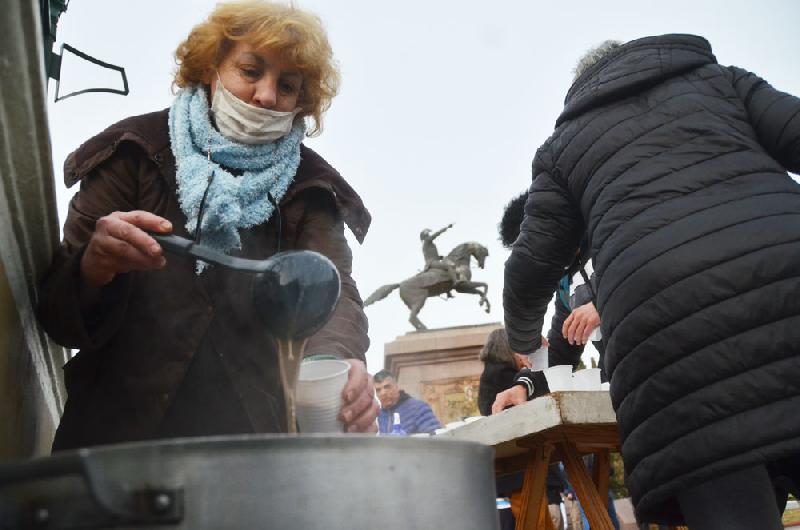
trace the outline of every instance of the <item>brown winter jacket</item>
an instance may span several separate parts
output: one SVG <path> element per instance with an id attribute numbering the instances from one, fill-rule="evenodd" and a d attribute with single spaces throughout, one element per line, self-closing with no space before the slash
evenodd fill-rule
<path id="1" fill-rule="evenodd" d="M 211 267 L 198 277 L 193 259 L 169 256 L 162 271 L 121 273 L 105 288 L 99 312 L 83 315 L 79 303 L 79 262 L 99 218 L 115 211 L 146 210 L 171 220 L 176 234 L 188 237 L 185 218 L 176 197 L 175 162 L 170 146 L 166 110 L 123 120 L 86 142 L 68 157 L 64 167 L 67 187 L 81 181 L 81 187 L 70 203 L 63 241 L 40 291 L 39 317 L 46 330 L 58 343 L 81 351 L 64 367 L 68 401 L 54 443 L 54 450 L 159 437 L 161 423 L 199 346 L 212 348 L 221 359 L 230 383 L 255 433 L 285 429 L 274 339 L 262 328 L 254 314 L 250 296 L 251 276 Z M 340 357 L 363 359 L 369 343 L 361 298 L 351 275 L 352 256 L 344 235 L 345 222 L 362 243 L 371 220 L 358 195 L 333 168 L 311 149 L 301 146 L 301 161 L 295 179 L 280 204 L 280 224 L 275 214 L 267 223 L 241 232 L 242 250 L 235 255 L 262 260 L 280 249 L 310 249 L 324 254 L 336 264 L 342 279 L 342 294 L 332 319 L 307 343 L 306 354 L 335 354 Z"/>

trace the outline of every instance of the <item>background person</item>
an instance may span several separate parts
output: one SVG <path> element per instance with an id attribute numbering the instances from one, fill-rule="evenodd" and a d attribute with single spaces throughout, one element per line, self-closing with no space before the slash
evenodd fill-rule
<path id="1" fill-rule="evenodd" d="M 739 68 L 718 65 L 706 40 L 689 34 L 641 38 L 622 45 L 610 42 L 586 55 L 580 65 L 553 134 L 537 152 L 525 220 L 506 266 L 504 295 L 505 321 L 511 347 L 524 352 L 538 347 L 543 315 L 564 268 L 573 260 L 581 238 L 586 233 L 597 277 L 597 299 L 606 351 L 604 362 L 621 433 L 628 486 L 639 520 L 672 524 L 687 522 L 692 529 L 739 528 L 781 529 L 769 472 L 800 453 L 800 425 L 796 413 L 800 398 L 800 299 L 789 294 L 800 288 L 800 224 L 800 189 L 785 171 L 800 171 L 800 99 L 777 91 L 755 75 Z"/>
<path id="2" fill-rule="evenodd" d="M 497 394 L 513 385 L 515 376 L 519 370 L 525 367 L 531 367 L 527 356 L 516 354 L 510 349 L 505 331 L 503 328 L 493 330 L 488 336 L 486 342 L 479 355 L 479 360 L 483 362 L 484 366 L 479 382 L 478 407 L 481 415 L 487 416 L 491 414 L 491 408 Z"/>
<path id="3" fill-rule="evenodd" d="M 431 434 L 442 426 L 429 405 L 424 401 L 414 398 L 399 388 L 393 375 L 388 370 L 381 370 L 373 376 L 375 392 L 381 404 L 381 408 L 378 418 L 379 431 L 382 435 L 391 433 L 394 413 L 399 413 L 402 428 L 408 434 L 424 433 Z"/>
<path id="4" fill-rule="evenodd" d="M 196 263 L 191 259 L 167 256 L 146 230 L 200 238 L 200 243 L 236 256 L 263 260 L 281 249 L 307 249 L 323 253 L 335 263 L 342 278 L 342 294 L 332 319 L 308 341 L 306 351 L 345 358 L 351 365 L 340 416 L 349 431 L 373 431 L 377 410 L 363 358 L 368 345 L 367 322 L 351 271 L 351 253 L 343 234 L 346 223 L 361 242 L 371 220 L 358 195 L 324 159 L 301 143 L 305 135 L 320 132 L 322 116 L 337 91 L 339 77 L 320 19 L 302 10 L 258 0 L 219 4 L 207 20 L 196 26 L 177 49 L 176 96 L 171 108 L 122 120 L 83 144 L 65 161 L 65 182 L 82 186 L 71 202 L 62 243 L 40 292 L 39 318 L 47 331 L 60 345 L 81 350 L 64 368 L 68 399 L 54 442 L 53 450 L 166 437 L 287 431 L 274 339 L 253 312 L 250 291 L 251 276 Z M 201 201 L 206 212 L 198 228 Z"/>
<path id="5" fill-rule="evenodd" d="M 591 334 L 600 323 L 600 318 L 593 304 L 593 284 L 587 283 L 577 286 L 573 295 L 569 295 L 572 277 L 583 265 L 578 256 L 559 281 L 555 299 L 555 311 L 547 339 L 543 340 L 543 345 L 548 347 L 548 365 L 569 364 L 576 368 Z M 486 415 L 501 411 L 511 404 L 516 405 L 548 392 L 546 381 L 541 373 L 532 372 L 529 366 L 524 366 L 502 390 L 517 387 L 517 393 L 498 391 L 496 408 L 490 403 Z M 506 207 L 499 225 L 500 241 L 509 250 L 519 235 L 519 229 L 524 217 L 524 206 L 529 193 L 524 192 L 510 201 Z M 570 486 L 561 464 L 557 464 L 567 490 L 564 501 L 567 518 L 565 525 L 570 528 L 587 530 L 589 526 L 580 504 Z M 608 513 L 615 528 L 619 528 L 612 496 L 609 491 Z M 597 341 L 593 343 L 598 350 L 602 364 L 603 342 Z M 548 474 L 548 483 L 555 483 L 552 465 Z M 552 491 L 548 490 L 549 499 L 554 499 Z M 507 336 L 504 330 L 503 335 L 507 345 Z M 593 273 L 589 282 L 595 281 Z"/>
<path id="6" fill-rule="evenodd" d="M 486 416 L 491 415 L 491 407 L 498 393 L 505 390 L 514 384 L 514 377 L 521 368 L 530 364 L 526 356 L 522 356 L 511 351 L 504 328 L 493 330 L 487 337 L 486 342 L 479 355 L 479 360 L 483 362 L 484 366 L 479 382 L 478 407 L 481 415 Z M 498 513 L 502 530 L 513 530 L 515 526 L 515 520 L 519 512 L 518 501 L 512 497 L 521 490 L 524 474 L 520 472 L 497 477 L 496 484 L 496 490 L 498 497 L 498 505 L 504 507 Z M 511 510 L 504 509 L 507 505 Z"/>
<path id="7" fill-rule="evenodd" d="M 515 385 L 518 373 L 528 378 L 531 387 L 536 386 L 542 393 L 546 393 L 546 384 L 542 372 L 531 372 L 529 357 L 511 351 L 505 329 L 497 329 L 490 333 L 479 357 L 484 363 L 484 369 L 481 375 L 479 390 L 479 409 L 482 415 L 490 415 L 497 395 Z M 562 493 L 567 487 L 566 476 L 558 463 L 549 465 L 546 480 L 546 493 L 548 501 L 548 509 L 554 528 L 564 528 L 566 524 L 561 515 L 560 505 L 562 501 Z M 552 323 L 556 329 L 555 333 L 552 327 L 547 338 L 542 338 L 542 344 L 546 347 L 550 346 L 549 339 L 553 339 L 555 343 L 548 352 L 550 359 L 566 360 L 566 364 L 578 364 L 583 347 L 573 347 L 557 331 L 562 325 L 568 310 L 558 309 Z M 518 235 L 523 213 L 523 206 L 528 193 L 523 193 L 513 199 L 505 208 L 498 229 L 501 243 L 508 249 Z M 515 518 L 519 515 L 521 507 L 521 489 L 524 476 L 521 472 L 498 477 L 497 484 L 498 495 L 509 496 L 512 510 Z M 559 300 L 563 302 L 569 295 L 568 286 L 565 298 Z"/>

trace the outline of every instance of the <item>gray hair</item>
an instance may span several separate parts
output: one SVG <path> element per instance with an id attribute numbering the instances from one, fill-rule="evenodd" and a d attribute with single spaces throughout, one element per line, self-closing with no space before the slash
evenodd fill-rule
<path id="1" fill-rule="evenodd" d="M 385 369 L 382 369 L 373 376 L 373 380 L 375 383 L 379 383 L 387 379 L 391 379 L 391 380 L 395 381 L 394 375 L 389 371 Z"/>
<path id="2" fill-rule="evenodd" d="M 485 344 L 479 355 L 479 360 L 485 362 L 489 361 L 508 364 L 516 367 L 515 362 L 514 353 L 509 344 L 506 332 L 504 328 L 499 328 L 492 331 L 488 336 Z"/>
<path id="3" fill-rule="evenodd" d="M 574 76 L 573 81 L 578 79 L 583 73 L 605 56 L 614 50 L 622 46 L 622 42 L 615 40 L 607 40 L 591 48 L 580 58 L 574 69 Z"/>

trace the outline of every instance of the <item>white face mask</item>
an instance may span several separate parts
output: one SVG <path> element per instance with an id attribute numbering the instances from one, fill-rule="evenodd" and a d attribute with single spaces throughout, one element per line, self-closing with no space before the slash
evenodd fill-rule
<path id="1" fill-rule="evenodd" d="M 282 112 L 253 106 L 243 101 L 228 91 L 218 77 L 216 88 L 212 99 L 211 112 L 220 133 L 228 139 L 247 144 L 262 144 L 279 139 L 290 132 L 295 117 L 302 109 L 298 108 L 289 112 Z"/>

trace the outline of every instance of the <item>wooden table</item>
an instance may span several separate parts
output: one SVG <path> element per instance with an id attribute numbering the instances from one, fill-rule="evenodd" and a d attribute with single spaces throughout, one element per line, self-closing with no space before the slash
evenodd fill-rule
<path id="1" fill-rule="evenodd" d="M 554 461 L 562 461 L 569 479 L 587 516 L 592 530 L 614 530 L 607 511 L 609 482 L 609 453 L 619 451 L 620 444 L 615 414 L 607 391 L 591 392 L 560 392 L 541 397 L 498 414 L 469 423 L 438 435 L 476 442 L 495 447 L 495 473 L 503 474 L 524 470 L 521 511 L 516 524 L 516 530 L 551 529 L 552 523 L 548 513 L 545 481 L 549 464 Z M 590 475 L 581 457 L 586 454 L 594 454 L 593 476 Z"/>

